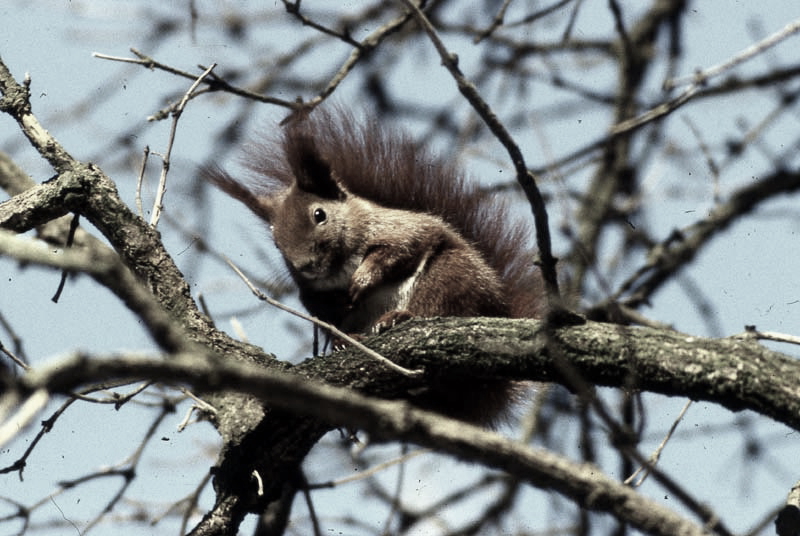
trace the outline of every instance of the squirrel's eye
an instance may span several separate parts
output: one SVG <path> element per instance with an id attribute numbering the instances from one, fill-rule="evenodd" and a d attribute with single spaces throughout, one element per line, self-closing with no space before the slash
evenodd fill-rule
<path id="1" fill-rule="evenodd" d="M 316 208 L 313 213 L 313 216 L 315 223 L 319 224 L 324 222 L 327 218 L 327 216 L 324 210 L 320 208 Z"/>

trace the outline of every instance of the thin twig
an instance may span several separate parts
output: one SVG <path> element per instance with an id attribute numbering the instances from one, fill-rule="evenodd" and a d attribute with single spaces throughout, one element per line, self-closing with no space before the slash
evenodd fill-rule
<path id="1" fill-rule="evenodd" d="M 368 469 L 361 471 L 354 475 L 340 479 L 308 485 L 309 489 L 333 488 L 349 483 L 366 479 L 395 465 L 403 463 L 417 456 L 433 452 L 433 449 L 427 448 L 421 448 L 392 459 L 387 461 L 373 466 Z"/>
<path id="2" fill-rule="evenodd" d="M 764 332 L 757 330 L 754 325 L 745 326 L 745 333 L 733 336 L 736 338 L 755 340 L 768 340 L 798 345 L 800 345 L 800 336 L 786 334 L 768 331 Z"/>
<path id="3" fill-rule="evenodd" d="M 670 276 L 693 260 L 701 248 L 707 245 L 711 239 L 727 228 L 739 217 L 750 212 L 762 202 L 775 196 L 800 190 L 800 174 L 780 170 L 772 176 L 761 178 L 758 182 L 746 186 L 733 193 L 727 201 L 714 207 L 706 217 L 684 228 L 674 230 L 667 238 L 651 247 L 645 263 L 631 276 L 627 279 L 611 297 L 612 301 L 618 300 L 623 295 L 629 292 L 629 297 L 622 302 L 628 307 L 635 308 L 647 301 L 651 295 L 665 283 Z"/>
<path id="4" fill-rule="evenodd" d="M 146 66 L 152 70 L 154 67 L 151 62 L 145 59 L 141 58 L 137 59 L 118 56 L 114 56 L 97 52 L 93 52 L 92 56 L 99 59 L 103 59 L 120 62 L 137 64 Z M 173 73 L 182 75 L 187 74 L 181 70 L 180 72 Z"/>
<path id="5" fill-rule="evenodd" d="M 713 187 L 713 199 L 716 204 L 721 203 L 720 186 L 720 169 L 715 160 L 708 145 L 705 141 L 699 129 L 689 117 L 685 116 L 682 118 L 689 128 L 696 139 L 699 147 L 706 160 L 706 162 L 712 177 Z"/>
<path id="6" fill-rule="evenodd" d="M 185 387 L 181 387 L 180 389 L 182 393 L 194 401 L 194 402 L 187 412 L 183 420 L 178 424 L 177 429 L 178 432 L 182 432 L 190 423 L 192 414 L 196 411 L 205 413 L 209 415 L 217 415 L 218 411 L 215 407 L 200 398 Z"/>
<path id="7" fill-rule="evenodd" d="M 504 0 L 502 5 L 488 27 L 473 39 L 473 44 L 478 44 L 483 40 L 488 37 L 498 28 L 503 25 L 506 12 L 512 0 Z"/>
<path id="8" fill-rule="evenodd" d="M 346 334 L 334 326 L 317 318 L 307 314 L 303 313 L 267 296 L 252 284 L 252 283 L 247 277 L 231 260 L 226 258 L 227 263 L 239 276 L 245 283 L 256 297 L 284 311 L 317 325 L 330 332 L 335 336 L 341 339 L 360 350 L 370 357 L 379 361 L 394 370 L 404 375 L 412 378 L 421 376 L 424 371 L 420 369 L 414 370 L 410 370 L 398 365 L 390 360 L 367 347 L 352 337 Z"/>
<path id="9" fill-rule="evenodd" d="M 529 25 L 534 22 L 550 15 L 566 5 L 574 1 L 575 0 L 560 0 L 551 5 L 544 7 L 538 11 L 532 13 L 525 16 L 519 20 L 510 22 L 503 24 L 507 28 L 512 28 Z"/>
<path id="10" fill-rule="evenodd" d="M 18 471 L 20 480 L 23 480 L 23 471 L 27 465 L 27 461 L 37 446 L 47 433 L 51 431 L 58 420 L 72 404 L 79 400 L 95 403 L 110 403 L 104 400 L 93 398 L 86 395 L 98 391 L 104 391 L 132 383 L 127 379 L 107 381 L 84 388 L 79 391 L 69 393 L 69 398 L 47 418 L 42 420 L 40 429 L 34 438 L 27 440 L 27 447 L 24 452 L 17 460 L 6 466 L 0 468 L 0 474 Z M 0 421 L 7 412 L 6 407 L 12 407 L 18 403 L 17 397 L 7 394 L 0 398 Z M 115 405 L 120 403 L 121 399 L 117 398 L 112 401 Z M 18 434 L 22 429 L 17 429 Z"/>
<path id="11" fill-rule="evenodd" d="M 79 224 L 79 214 L 75 213 L 72 218 L 70 224 L 65 246 L 65 248 L 71 248 L 73 243 L 75 234 Z M 51 302 L 58 303 L 66 282 L 69 272 L 67 269 L 62 270 L 59 284 L 55 293 L 51 299 Z"/>
<path id="12" fill-rule="evenodd" d="M 652 468 L 657 464 L 664 449 L 676 430 L 678 425 L 682 420 L 692 403 L 692 400 L 688 400 L 678 415 L 664 438 L 650 457 L 647 464 L 641 466 L 629 477 L 623 483 L 630 485 L 639 473 L 643 473 L 640 479 L 633 485 L 637 487 L 641 486 L 644 481 L 650 473 Z"/>
<path id="13" fill-rule="evenodd" d="M 320 536 L 323 534 L 319 520 L 319 518 L 314 507 L 314 504 L 312 500 L 307 478 L 301 469 L 298 469 L 296 479 L 299 480 L 300 488 L 303 494 L 309 514 L 310 519 L 313 530 L 313 536 Z"/>
<path id="14" fill-rule="evenodd" d="M 213 63 L 198 77 L 186 92 L 172 113 L 173 119 L 166 151 L 162 156 L 162 169 L 157 193 L 153 208 L 153 212 L 150 223 L 152 227 L 156 228 L 163 209 L 163 198 L 166 191 L 166 184 L 167 176 L 170 166 L 170 157 L 176 134 L 178 122 L 183 111 L 192 94 L 199 85 L 211 72 L 216 67 L 216 63 Z"/>
<path id="15" fill-rule="evenodd" d="M 758 42 L 748 47 L 724 62 L 693 74 L 666 81 L 663 87 L 667 90 L 686 83 L 698 84 L 703 85 L 711 78 L 715 77 L 750 59 L 781 42 L 796 33 L 800 32 L 800 19 L 796 19 L 778 31 Z"/>
<path id="16" fill-rule="evenodd" d="M 14 353 L 10 350 L 0 341 L 0 351 L 8 357 L 21 368 L 24 370 L 29 370 L 30 366 Z"/>
<path id="17" fill-rule="evenodd" d="M 282 0 L 287 13 L 294 15 L 303 25 L 311 27 L 324 34 L 337 38 L 350 45 L 356 48 L 360 48 L 362 46 L 350 36 L 348 32 L 339 32 L 316 22 L 300 12 L 300 1 L 289 2 L 288 0 Z"/>
<path id="18" fill-rule="evenodd" d="M 3 345 L 2 340 L 0 340 L 0 350 L 4 353 L 22 368 L 26 371 L 29 367 L 28 362 L 29 360 L 26 356 L 23 347 L 23 341 L 11 324 L 0 310 L 0 327 L 2 327 L 11 339 L 11 343 L 14 349 L 13 353 Z"/>
<path id="19" fill-rule="evenodd" d="M 109 397 L 105 398 L 94 397 L 79 393 L 74 393 L 70 394 L 77 400 L 86 402 L 98 404 L 113 404 L 116 410 L 152 385 L 153 382 L 146 381 L 141 383 L 130 392 L 125 395 L 111 391 Z M 121 387 L 133 382 L 121 382 L 120 384 L 113 387 Z M 109 392 L 108 388 L 101 391 Z"/>
<path id="20" fill-rule="evenodd" d="M 137 180 L 135 199 L 136 204 L 139 215 L 143 220 L 145 216 L 143 208 L 141 193 L 148 159 L 150 153 L 150 149 L 149 145 L 146 145 L 143 152 L 142 164 L 140 170 Z"/>
<path id="21" fill-rule="evenodd" d="M 299 106 L 293 101 L 289 101 L 266 96 L 249 90 L 234 86 L 219 78 L 212 73 L 206 81 L 210 90 L 221 90 L 256 101 L 280 106 L 291 109 L 295 109 Z M 137 56 L 137 58 L 128 58 L 104 54 L 95 52 L 91 55 L 96 58 L 135 64 L 141 65 L 151 70 L 157 69 L 192 80 L 196 80 L 196 75 L 173 67 L 157 61 L 134 48 L 130 48 L 131 52 Z"/>
<path id="22" fill-rule="evenodd" d="M 733 68 L 772 47 L 800 31 L 800 18 L 788 24 L 784 28 L 761 41 L 748 47 L 725 62 L 697 72 L 691 75 L 665 81 L 664 89 L 668 91 L 682 84 L 691 82 L 689 86 L 676 97 L 653 108 L 636 117 L 621 122 L 611 128 L 610 133 L 616 135 L 631 131 L 668 114 L 674 111 L 688 102 L 706 86 L 709 80 Z"/>
<path id="23" fill-rule="evenodd" d="M 159 426 L 171 411 L 167 404 L 153 421 L 131 455 L 126 459 L 113 466 L 93 472 L 73 480 L 59 482 L 60 486 L 68 489 L 80 484 L 104 478 L 117 476 L 122 477 L 123 482 L 117 491 L 104 507 L 84 528 L 83 533 L 87 533 L 103 521 L 122 500 L 133 482 L 146 446 L 155 436 Z"/>
<path id="24" fill-rule="evenodd" d="M 355 44 L 354 49 L 339 69 L 330 80 L 324 89 L 315 97 L 309 101 L 301 105 L 304 112 L 312 109 L 318 105 L 331 95 L 356 65 L 360 61 L 372 51 L 389 36 L 400 29 L 410 18 L 408 14 L 404 14 L 391 20 L 377 29 L 360 42 Z"/>

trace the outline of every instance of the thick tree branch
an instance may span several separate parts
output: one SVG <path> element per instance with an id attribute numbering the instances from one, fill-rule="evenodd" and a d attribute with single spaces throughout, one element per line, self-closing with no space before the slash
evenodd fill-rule
<path id="1" fill-rule="evenodd" d="M 669 331 L 595 323 L 553 329 L 538 321 L 526 320 L 449 318 L 410 321 L 380 337 L 370 340 L 370 346 L 407 366 L 424 367 L 430 376 L 460 374 L 562 382 L 571 387 L 575 374 L 594 384 L 652 391 L 716 402 L 732 410 L 751 409 L 800 430 L 800 361 L 766 349 L 750 339 L 705 339 Z M 79 357 L 58 365 L 58 371 L 41 369 L 26 376 L 22 385 L 28 392 L 42 387 L 61 392 L 101 378 L 145 378 L 171 383 L 187 383 L 199 391 L 216 391 L 230 386 L 285 409 L 271 409 L 256 427 L 246 430 L 221 458 L 218 505 L 207 518 L 208 524 L 221 516 L 237 520 L 279 495 L 281 485 L 313 445 L 333 424 L 361 427 L 381 437 L 413 441 L 508 470 L 528 472 L 527 458 L 511 463 L 522 454 L 514 449 L 511 458 L 494 458 L 491 453 L 501 451 L 497 444 L 465 441 L 464 424 L 452 436 L 420 417 L 407 404 L 364 400 L 352 390 L 385 398 L 402 398 L 425 382 L 400 376 L 351 349 L 308 360 L 286 374 L 244 364 L 236 360 L 217 361 L 213 356 L 183 355 L 162 362 L 144 359 L 87 360 Z M 580 477 L 550 480 L 538 473 L 526 473 L 530 482 L 560 491 L 590 508 L 577 488 Z M 249 476 L 254 469 L 271 478 L 261 499 L 254 496 Z M 352 389 L 336 389 L 332 386 L 346 386 Z"/>
<path id="2" fill-rule="evenodd" d="M 195 389 L 224 389 L 230 386 L 297 413 L 308 414 L 331 423 L 366 429 L 376 438 L 405 440 L 436 448 L 466 459 L 504 470 L 536 486 L 557 491 L 571 498 L 583 507 L 612 513 L 634 526 L 652 534 L 707 534 L 704 530 L 607 476 L 591 464 L 576 464 L 551 452 L 530 447 L 476 427 L 457 422 L 415 409 L 407 403 L 371 400 L 350 390 L 307 381 L 297 376 L 269 371 L 230 361 L 219 361 L 194 354 L 173 356 L 164 361 L 134 357 L 115 357 L 93 360 L 79 354 L 52 367 L 40 369 L 27 375 L 21 382 L 27 390 L 49 389 L 58 391 L 72 389 L 79 383 L 96 379 L 143 377 L 174 383 L 189 383 Z M 217 526 L 220 519 L 229 527 L 228 521 L 238 521 L 240 515 L 230 513 L 231 506 L 216 510 L 215 518 L 207 517 L 208 530 L 199 527 L 195 534 L 218 534 L 210 525 Z M 276 475 L 270 473 L 270 486 L 275 487 Z"/>
<path id="3" fill-rule="evenodd" d="M 114 184 L 97 166 L 76 161 L 64 149 L 38 122 L 30 108 L 28 84 L 21 85 L 16 82 L 0 59 L 0 91 L 3 95 L 0 108 L 16 119 L 32 144 L 59 174 L 45 183 L 20 194 L 0 205 L 0 228 L 23 232 L 70 212 L 75 212 L 84 216 L 104 234 L 125 263 L 150 289 L 161 304 L 191 330 L 207 326 L 207 320 L 199 312 L 190 295 L 188 284 L 161 242 L 159 233 L 140 218 L 122 201 Z"/>
<path id="4" fill-rule="evenodd" d="M 452 319 L 437 319 L 403 325 L 371 344 L 372 348 L 406 366 L 427 367 L 439 363 L 439 369 L 453 367 L 476 374 L 542 381 L 555 381 L 570 386 L 569 373 L 573 371 L 590 384 L 634 389 L 715 402 L 733 411 L 750 409 L 800 431 L 800 360 L 771 350 L 746 337 L 716 339 L 697 337 L 669 330 L 589 322 L 584 325 L 547 329 L 542 322 L 527 320 L 485 319 L 474 320 Z M 565 363 L 572 371 L 563 369 Z"/>

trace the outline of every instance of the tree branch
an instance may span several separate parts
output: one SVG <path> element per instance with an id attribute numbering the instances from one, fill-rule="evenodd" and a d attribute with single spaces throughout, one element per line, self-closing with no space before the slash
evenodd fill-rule
<path id="1" fill-rule="evenodd" d="M 277 496 L 284 481 L 317 440 L 335 424 L 367 429 L 377 438 L 412 441 L 519 474 L 533 484 L 561 492 L 588 508 L 609 511 L 654 534 L 668 534 L 676 525 L 665 532 L 606 503 L 635 500 L 616 484 L 595 481 L 589 490 L 581 468 L 565 460 L 500 441 L 494 434 L 419 412 L 406 403 L 370 400 L 352 390 L 385 398 L 401 398 L 426 382 L 398 375 L 350 348 L 332 355 L 310 359 L 285 373 L 254 366 L 237 359 L 218 360 L 210 355 L 182 354 L 163 361 L 139 358 L 90 359 L 79 355 L 65 362 L 28 373 L 18 384 L 27 394 L 41 388 L 62 393 L 98 379 L 141 378 L 188 385 L 201 392 L 235 389 L 271 403 L 272 408 L 258 425 L 243 433 L 239 441 L 226 443 L 227 452 L 217 470 L 218 505 L 207 517 L 208 524 L 221 516 L 236 520 Z M 410 321 L 381 336 L 367 341 L 373 348 L 407 366 L 422 367 L 432 375 L 469 375 L 562 382 L 570 386 L 572 373 L 593 384 L 644 390 L 714 402 L 733 410 L 753 410 L 800 430 L 800 361 L 764 348 L 751 340 L 698 338 L 670 331 L 595 323 L 550 329 L 543 322 L 528 320 L 447 318 Z M 250 476 L 253 470 L 269 477 L 262 497 L 256 498 Z M 551 472 L 569 469 L 567 475 Z M 659 523 L 669 522 L 658 514 Z"/>
<path id="2" fill-rule="evenodd" d="M 94 379 L 145 377 L 171 383 L 189 383 L 195 389 L 225 389 L 231 386 L 291 411 L 311 415 L 331 423 L 366 429 L 377 439 L 402 439 L 442 450 L 467 460 L 476 461 L 504 470 L 536 486 L 562 493 L 586 508 L 608 512 L 651 534 L 705 534 L 704 529 L 684 519 L 619 482 L 606 476 L 594 465 L 576 464 L 551 452 L 530 447 L 488 431 L 415 409 L 407 403 L 373 400 L 345 389 L 308 381 L 296 376 L 274 372 L 230 361 L 217 361 L 195 355 L 176 355 L 166 360 L 114 356 L 101 359 L 90 359 L 84 355 L 77 354 L 51 367 L 39 369 L 26 375 L 20 383 L 28 390 L 70 390 L 80 383 Z M 241 516 L 219 512 L 214 519 L 235 520 Z M 271 488 L 280 481 L 270 474 Z M 196 534 L 216 532 L 197 529 Z M 221 509 L 229 513 L 232 508 L 228 505 Z"/>
<path id="3" fill-rule="evenodd" d="M 652 295 L 679 270 L 691 262 L 702 248 L 709 244 L 713 238 L 764 202 L 782 194 L 792 193 L 800 189 L 800 171 L 777 170 L 772 176 L 765 177 L 734 192 L 727 201 L 716 206 L 706 217 L 683 229 L 674 231 L 667 239 L 653 247 L 648 253 L 646 263 L 635 272 L 620 288 L 610 300 L 616 300 L 625 293 L 631 293 L 624 301 L 625 306 L 635 308 L 647 302 Z"/>
<path id="4" fill-rule="evenodd" d="M 191 342 L 184 330 L 163 308 L 147 289 L 138 281 L 113 251 L 105 247 L 97 248 L 88 247 L 67 249 L 61 252 L 55 252 L 41 244 L 7 231 L 0 229 L 0 254 L 8 255 L 20 261 L 49 266 L 71 272 L 80 272 L 89 274 L 106 287 L 113 291 L 143 322 L 155 341 L 166 351 L 185 351 L 191 349 Z"/>
<path id="5" fill-rule="evenodd" d="M 0 105 L 0 109 L 15 118 L 32 144 L 59 174 L 45 183 L 20 194 L 0 205 L 0 228 L 23 232 L 70 212 L 75 212 L 84 216 L 104 234 L 129 268 L 148 285 L 158 300 L 169 311 L 177 314 L 186 322 L 196 327 L 207 324 L 207 320 L 201 315 L 191 297 L 187 283 L 161 242 L 159 233 L 151 228 L 122 201 L 112 180 L 93 164 L 86 164 L 72 158 L 60 144 L 39 124 L 30 107 L 28 85 L 18 84 L 0 59 L 0 91 L 3 95 Z"/>

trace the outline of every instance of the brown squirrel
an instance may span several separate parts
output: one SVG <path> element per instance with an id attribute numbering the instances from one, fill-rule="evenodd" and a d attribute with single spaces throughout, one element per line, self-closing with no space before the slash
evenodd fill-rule
<path id="1" fill-rule="evenodd" d="M 206 178 L 265 220 L 299 290 L 302 304 L 314 315 L 347 332 L 364 334 L 381 331 L 409 317 L 459 316 L 536 317 L 541 305 L 541 283 L 527 244 L 527 229 L 522 224 L 509 224 L 506 204 L 463 179 L 454 167 L 418 147 L 404 134 L 389 131 L 374 120 L 361 124 L 341 109 L 315 111 L 288 123 L 278 138 L 250 145 L 243 160 L 251 175 L 245 184 L 218 169 L 205 170 Z M 436 379 L 425 393 L 410 398 L 420 406 L 478 424 L 493 424 L 507 407 L 515 389 L 510 381 L 469 378 Z"/>

